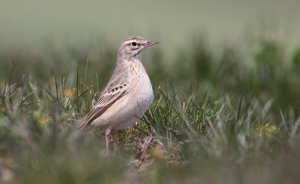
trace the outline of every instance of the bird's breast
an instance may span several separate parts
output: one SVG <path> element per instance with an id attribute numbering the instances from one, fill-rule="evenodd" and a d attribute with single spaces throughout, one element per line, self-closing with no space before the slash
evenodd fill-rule
<path id="1" fill-rule="evenodd" d="M 142 64 L 134 66 L 134 69 L 132 70 L 133 74 L 132 82 L 135 83 L 134 88 L 134 93 L 131 93 L 134 95 L 134 99 L 135 99 L 134 103 L 136 103 L 138 107 L 142 112 L 143 113 L 149 108 L 152 103 L 154 98 L 153 91 L 152 87 L 151 82 L 148 75 Z"/>
<path id="2" fill-rule="evenodd" d="M 151 104 L 154 98 L 152 86 L 149 78 L 147 74 L 145 73 L 140 77 L 138 81 L 138 85 L 136 86 L 138 89 L 136 94 L 138 103 L 143 104 L 144 104 L 149 107 Z"/>

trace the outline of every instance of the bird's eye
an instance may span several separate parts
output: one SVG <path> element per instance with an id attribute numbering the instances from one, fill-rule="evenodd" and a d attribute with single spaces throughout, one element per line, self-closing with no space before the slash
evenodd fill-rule
<path id="1" fill-rule="evenodd" d="M 136 46 L 138 44 L 136 42 L 132 42 L 131 44 L 132 46 Z"/>

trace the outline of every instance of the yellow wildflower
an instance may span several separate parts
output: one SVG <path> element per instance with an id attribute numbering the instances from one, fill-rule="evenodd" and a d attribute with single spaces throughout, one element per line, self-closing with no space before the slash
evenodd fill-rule
<path id="1" fill-rule="evenodd" d="M 43 116 L 40 116 L 38 120 L 38 124 L 42 125 L 42 126 L 49 122 L 50 119 L 49 116 L 45 115 L 41 115 Z"/>
<path id="2" fill-rule="evenodd" d="M 151 149 L 150 153 L 153 159 L 154 158 L 156 160 L 161 160 L 165 159 L 165 155 L 162 147 L 158 145 L 157 145 L 152 148 Z"/>
<path id="3" fill-rule="evenodd" d="M 257 132 L 259 136 L 264 136 L 262 135 L 270 136 L 274 133 L 277 132 L 278 128 L 276 125 L 272 125 L 266 124 L 266 125 L 256 128 L 256 132 Z"/>
<path id="4" fill-rule="evenodd" d="M 70 98 L 72 98 L 73 97 L 75 93 L 75 89 L 73 88 L 66 88 L 64 91 L 64 96 Z"/>

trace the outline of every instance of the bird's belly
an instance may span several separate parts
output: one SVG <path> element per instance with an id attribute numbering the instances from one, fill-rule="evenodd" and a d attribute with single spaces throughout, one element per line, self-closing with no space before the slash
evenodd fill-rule
<path id="1" fill-rule="evenodd" d="M 152 86 L 149 79 L 148 80 L 143 80 L 143 84 L 142 82 L 138 82 L 137 89 L 139 90 L 134 90 L 137 92 L 132 93 L 132 95 L 131 100 L 129 100 L 126 108 L 128 113 L 127 120 L 118 123 L 115 129 L 123 129 L 130 128 L 134 126 L 136 122 L 140 120 L 144 114 L 149 108 L 153 101 L 154 97 L 153 93 Z"/>

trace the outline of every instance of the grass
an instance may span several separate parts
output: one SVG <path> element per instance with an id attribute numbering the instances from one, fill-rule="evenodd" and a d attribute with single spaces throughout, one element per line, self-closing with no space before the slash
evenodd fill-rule
<path id="1" fill-rule="evenodd" d="M 77 120 L 83 117 L 88 112 L 93 101 L 97 99 L 98 93 L 107 80 L 114 66 L 115 48 L 111 46 L 97 50 L 98 54 L 84 50 L 69 48 L 63 51 L 55 51 L 55 48 L 47 47 L 46 54 L 37 55 L 30 52 L 20 51 L 1 53 L 0 58 L 1 72 L 0 90 L 0 176 L 3 183 L 65 183 L 239 183 L 296 183 L 300 180 L 299 152 L 300 134 L 299 130 L 300 114 L 299 51 L 295 51 L 292 56 L 286 56 L 284 45 L 273 40 L 261 39 L 255 41 L 255 49 L 248 48 L 246 56 L 234 47 L 224 48 L 223 53 L 219 56 L 207 47 L 207 43 L 201 37 L 193 40 L 190 48 L 180 49 L 175 60 L 169 61 L 159 49 L 150 51 L 144 57 L 145 64 L 153 83 L 155 94 L 155 101 L 140 123 L 131 129 L 119 132 L 118 150 L 106 155 L 102 130 L 96 130 L 93 135 L 82 136 L 76 128 Z"/>

